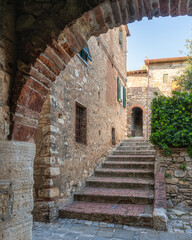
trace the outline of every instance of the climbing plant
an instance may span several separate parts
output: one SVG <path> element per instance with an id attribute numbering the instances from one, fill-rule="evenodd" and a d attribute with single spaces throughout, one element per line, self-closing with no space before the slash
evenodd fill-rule
<path id="1" fill-rule="evenodd" d="M 157 96 L 152 100 L 151 109 L 152 107 L 151 122 L 151 134 L 150 139 L 152 143 L 157 145 L 164 150 L 165 154 L 171 154 L 170 147 L 188 147 L 188 151 L 191 157 L 192 155 L 192 92 L 189 93 L 185 92 L 184 93 L 178 92 L 173 92 L 172 97 L 158 96 L 157 92 L 156 94 Z"/>

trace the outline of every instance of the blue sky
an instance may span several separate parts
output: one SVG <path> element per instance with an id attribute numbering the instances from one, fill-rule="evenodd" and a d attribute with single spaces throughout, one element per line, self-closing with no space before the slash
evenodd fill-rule
<path id="1" fill-rule="evenodd" d="M 185 50 L 185 41 L 187 38 L 192 39 L 192 17 L 184 16 L 180 17 L 164 17 L 154 18 L 151 20 L 146 19 L 148 18 L 143 18 L 143 20 L 139 22 L 138 21 L 128 25 L 131 36 L 127 38 L 127 70 L 133 70 L 140 69 L 143 64 L 145 59 L 176 57 L 183 56 L 185 55 L 180 53 L 181 50 Z"/>

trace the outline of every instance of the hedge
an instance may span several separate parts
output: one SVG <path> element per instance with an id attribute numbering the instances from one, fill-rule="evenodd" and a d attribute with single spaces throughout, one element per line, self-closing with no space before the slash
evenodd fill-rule
<path id="1" fill-rule="evenodd" d="M 152 101 L 151 107 L 152 112 L 151 117 L 151 134 L 150 139 L 152 143 L 157 145 L 164 150 L 166 155 L 171 154 L 170 148 L 177 147 L 188 147 L 188 151 L 191 157 L 192 153 L 192 92 L 189 93 L 185 92 L 184 93 L 178 92 L 173 92 L 172 97 L 158 96 L 157 92 L 156 95 L 157 95 Z"/>

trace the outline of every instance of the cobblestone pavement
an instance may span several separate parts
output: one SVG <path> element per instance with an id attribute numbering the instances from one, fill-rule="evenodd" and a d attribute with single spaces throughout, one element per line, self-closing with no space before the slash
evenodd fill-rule
<path id="1" fill-rule="evenodd" d="M 168 212 L 167 210 L 169 220 L 168 225 L 168 230 L 169 232 L 182 233 L 188 233 L 192 235 L 192 209 L 190 208 L 184 208 L 186 209 L 180 208 L 182 209 L 168 209 Z"/>
<path id="2" fill-rule="evenodd" d="M 33 240 L 47 240 L 45 239 L 54 240 L 110 240 L 108 239 L 115 240 L 192 240 L 192 212 L 190 211 L 185 212 L 177 210 L 173 210 L 169 209 L 168 212 L 169 221 L 168 228 L 168 232 L 156 231 L 152 229 L 138 228 L 121 225 L 102 222 L 97 222 L 80 220 L 72 219 L 59 219 L 54 222 L 49 224 L 41 223 L 34 223 L 33 234 Z"/>

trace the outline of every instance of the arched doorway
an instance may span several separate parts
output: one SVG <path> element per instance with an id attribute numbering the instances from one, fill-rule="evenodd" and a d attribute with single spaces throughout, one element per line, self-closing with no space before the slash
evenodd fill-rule
<path id="1" fill-rule="evenodd" d="M 131 114 L 131 137 L 142 137 L 143 135 L 143 112 L 141 108 L 137 107 L 136 107 L 132 109 Z"/>

